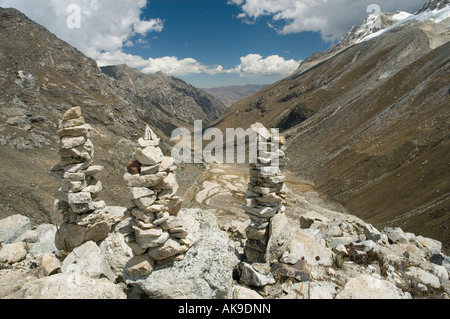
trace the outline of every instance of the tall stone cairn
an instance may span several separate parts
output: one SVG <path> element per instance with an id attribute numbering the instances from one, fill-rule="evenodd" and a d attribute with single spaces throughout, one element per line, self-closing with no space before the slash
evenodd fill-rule
<path id="1" fill-rule="evenodd" d="M 134 154 L 132 159 L 129 163 L 124 178 L 129 190 L 129 197 L 136 206 L 130 210 L 136 222 L 134 227 L 135 243 L 131 242 L 129 244 L 133 249 L 135 256 L 142 256 L 147 255 L 159 265 L 183 259 L 186 253 L 193 244 L 193 238 L 183 226 L 177 216 L 181 208 L 182 202 L 181 198 L 176 196 L 178 185 L 175 174 L 174 158 L 164 156 L 159 146 L 160 140 L 152 130 L 147 125 L 144 138 L 138 140 L 139 147 Z"/>
<path id="2" fill-rule="evenodd" d="M 246 203 L 242 207 L 250 218 L 250 224 L 246 230 L 247 241 L 245 248 L 246 259 L 250 262 L 270 263 L 280 258 L 287 248 L 290 240 L 290 232 L 288 222 L 284 213 L 286 209 L 282 202 L 286 197 L 285 177 L 282 171 L 282 165 L 285 160 L 285 138 L 279 134 L 277 130 L 272 129 L 268 130 L 260 123 L 256 123 L 250 127 L 257 133 L 257 147 L 258 151 L 256 163 L 250 163 L 250 180 L 246 196 Z"/>
<path id="3" fill-rule="evenodd" d="M 57 133 L 60 138 L 60 163 L 53 167 L 53 171 L 58 172 L 62 179 L 55 203 L 55 210 L 62 212 L 63 222 L 56 233 L 55 242 L 57 248 L 61 250 L 70 251 L 88 241 L 99 242 L 107 237 L 111 229 L 111 223 L 108 218 L 105 210 L 106 206 L 105 201 L 95 201 L 102 190 L 102 183 L 96 179 L 95 175 L 103 170 L 102 166 L 93 165 L 94 155 L 94 146 L 90 139 L 91 126 L 85 123 L 80 107 L 75 107 L 70 109 L 64 114 Z"/>

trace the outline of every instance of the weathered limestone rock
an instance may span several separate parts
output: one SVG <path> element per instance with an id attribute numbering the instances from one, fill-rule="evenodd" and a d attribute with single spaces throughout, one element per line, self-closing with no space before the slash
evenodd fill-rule
<path id="1" fill-rule="evenodd" d="M 62 273 L 75 273 L 87 276 L 91 278 L 96 279 L 104 277 L 108 278 L 111 282 L 115 282 L 115 277 L 109 265 L 104 258 L 101 250 L 94 242 L 90 241 L 74 249 L 73 252 L 66 257 L 62 265 Z"/>
<path id="2" fill-rule="evenodd" d="M 13 296 L 17 299 L 126 299 L 126 295 L 121 288 L 105 278 L 101 279 L 95 279 L 75 273 L 62 273 L 29 282 L 23 285 L 18 293 Z"/>
<path id="3" fill-rule="evenodd" d="M 165 265 L 156 266 L 151 274 L 145 278 L 139 279 L 128 278 L 126 282 L 131 285 L 137 286 L 152 299 L 231 299 L 233 291 L 233 270 L 239 262 L 227 233 L 219 229 L 214 211 L 206 211 L 198 209 L 183 209 L 180 213 L 182 224 L 186 226 L 187 231 L 194 237 L 192 241 L 194 245 L 184 254 L 184 258 L 175 262 L 169 267 Z"/>
<path id="4" fill-rule="evenodd" d="M 411 299 L 411 297 L 408 293 L 404 293 L 392 283 L 383 279 L 379 276 L 375 275 L 362 275 L 352 279 L 345 285 L 344 289 L 337 294 L 335 299 Z"/>
<path id="5" fill-rule="evenodd" d="M 30 220 L 26 217 L 21 215 L 14 215 L 1 220 L 0 221 L 0 237 L 3 238 L 3 243 L 8 244 L 14 242 L 17 238 L 27 230 L 31 230 L 32 225 Z"/>
<path id="6" fill-rule="evenodd" d="M 0 263 L 13 264 L 22 261 L 26 257 L 28 252 L 26 244 L 22 242 L 17 242 L 19 243 L 7 244 L 3 245 L 3 246 L 0 250 Z"/>

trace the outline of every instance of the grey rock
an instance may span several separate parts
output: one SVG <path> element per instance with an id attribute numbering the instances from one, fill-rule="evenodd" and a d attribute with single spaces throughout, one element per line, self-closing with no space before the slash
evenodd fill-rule
<path id="1" fill-rule="evenodd" d="M 373 225 L 369 224 L 365 224 L 363 228 L 364 228 L 364 233 L 366 237 L 367 240 L 371 240 L 375 242 L 376 242 L 382 239 L 382 235 Z"/>
<path id="2" fill-rule="evenodd" d="M 418 280 L 420 283 L 431 286 L 432 287 L 437 289 L 441 286 L 439 278 L 437 276 L 430 273 L 422 269 L 415 267 L 409 267 L 405 273 L 407 275 Z"/>
<path id="3" fill-rule="evenodd" d="M 374 275 L 362 275 L 349 280 L 341 291 L 337 294 L 335 299 L 411 299 L 411 297 L 408 293 L 404 293 L 392 283 L 381 278 L 381 276 L 373 274 Z"/>
<path id="4" fill-rule="evenodd" d="M 111 268 L 116 277 L 122 276 L 122 272 L 129 261 L 133 256 L 132 248 L 126 243 L 125 235 L 117 231 L 109 234 L 107 238 L 101 242 L 99 246 L 101 250 L 105 260 Z"/>
<path id="5" fill-rule="evenodd" d="M 52 276 L 29 282 L 23 285 L 19 292 L 13 297 L 16 299 L 46 299 L 50 300 L 55 299 L 126 299 L 126 295 L 120 287 L 112 283 L 107 279 L 95 279 L 75 273 L 65 273 L 61 274 L 57 274 Z"/>
<path id="6" fill-rule="evenodd" d="M 31 229 L 32 225 L 30 220 L 26 217 L 21 215 L 14 215 L 1 220 L 0 221 L 0 237 L 2 237 L 4 243 L 8 244 L 14 242 L 20 235 L 26 231 Z"/>
<path id="7" fill-rule="evenodd" d="M 86 276 L 95 279 L 107 277 L 111 282 L 114 282 L 116 278 L 109 265 L 106 261 L 100 248 L 94 242 L 90 241 L 74 249 L 72 253 L 67 256 L 62 265 L 62 273 L 74 273 Z"/>
<path id="8" fill-rule="evenodd" d="M 334 255 L 331 249 L 326 247 L 313 238 L 298 229 L 292 230 L 292 240 L 288 247 L 286 252 L 281 259 L 281 261 L 286 263 L 293 264 L 297 263 L 298 260 L 303 259 L 310 265 L 315 265 L 332 266 L 334 262 Z"/>
<path id="9" fill-rule="evenodd" d="M 257 266 L 257 264 L 252 265 L 248 263 L 241 263 L 240 266 L 241 275 L 240 276 L 240 282 L 248 286 L 259 287 L 263 287 L 267 285 L 274 284 L 276 281 L 270 271 L 270 265 L 269 267 L 269 271 L 262 273 L 255 269 L 254 265 Z"/>
<path id="10" fill-rule="evenodd" d="M 310 228 L 312 224 L 318 221 L 318 222 L 322 222 L 325 223 L 329 220 L 327 218 L 318 213 L 314 211 L 310 211 L 301 216 L 300 217 L 300 226 L 302 229 L 306 229 Z"/>
<path id="11" fill-rule="evenodd" d="M 252 300 L 265 299 L 255 291 L 244 286 L 243 286 L 238 285 L 233 288 L 233 299 L 248 300 Z"/>
<path id="12" fill-rule="evenodd" d="M 127 264 L 125 266 L 125 274 L 131 278 L 145 277 L 150 275 L 152 272 L 154 268 L 155 262 L 149 255 L 138 255 L 140 256 L 135 256 L 129 260 Z"/>
<path id="13" fill-rule="evenodd" d="M 0 263 L 13 264 L 17 263 L 25 259 L 27 255 L 27 247 L 25 243 L 23 242 L 17 242 L 19 243 L 5 244 L 0 250 Z"/>
<path id="14" fill-rule="evenodd" d="M 29 250 L 29 254 L 31 258 L 39 258 L 43 255 L 49 253 L 55 253 L 57 250 L 55 243 L 55 237 L 57 230 L 56 225 L 46 224 L 42 224 L 35 230 L 38 235 L 38 242 L 34 243 L 28 243 Z"/>
<path id="15" fill-rule="evenodd" d="M 157 147 L 150 146 L 143 149 L 138 149 L 135 154 L 136 158 L 142 165 L 147 166 L 151 166 L 156 165 L 161 163 L 162 159 L 164 156 L 160 148 L 158 147 Z"/>
<path id="16" fill-rule="evenodd" d="M 285 214 L 283 213 L 277 214 L 271 219 L 269 229 L 269 239 L 267 244 L 267 248 L 265 254 L 265 258 L 266 262 L 271 263 L 275 260 L 279 259 L 287 249 L 288 246 L 292 239 L 291 230 L 289 223 Z"/>
<path id="17" fill-rule="evenodd" d="M 198 209 L 183 209 L 178 216 L 182 220 L 185 227 L 197 240 L 186 254 L 183 260 L 174 262 L 173 264 L 156 268 L 149 277 L 144 280 L 127 280 L 127 283 L 139 286 L 150 298 L 159 299 L 231 299 L 233 290 L 233 281 L 232 276 L 233 270 L 238 261 L 231 243 L 226 232 L 220 230 L 218 226 L 214 211 L 205 211 Z"/>
<path id="18" fill-rule="evenodd" d="M 419 248 L 423 248 L 426 252 L 427 251 L 430 256 L 432 255 L 441 253 L 442 248 L 442 244 L 440 241 L 429 238 L 428 238 L 421 236 L 416 236 L 417 242 L 416 244 Z"/>
<path id="19" fill-rule="evenodd" d="M 400 243 L 405 244 L 409 243 L 409 241 L 402 229 L 397 227 L 398 228 L 386 228 L 385 227 L 384 232 L 387 236 L 390 242 L 394 243 L 395 244 Z"/>

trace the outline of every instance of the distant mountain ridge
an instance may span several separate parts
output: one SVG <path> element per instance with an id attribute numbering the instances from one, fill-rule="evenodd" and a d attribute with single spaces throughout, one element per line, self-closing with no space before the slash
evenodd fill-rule
<path id="1" fill-rule="evenodd" d="M 225 86 L 214 88 L 202 89 L 215 97 L 225 105 L 225 106 L 230 107 L 235 103 L 267 87 L 267 85 L 246 85 L 242 86 Z"/>

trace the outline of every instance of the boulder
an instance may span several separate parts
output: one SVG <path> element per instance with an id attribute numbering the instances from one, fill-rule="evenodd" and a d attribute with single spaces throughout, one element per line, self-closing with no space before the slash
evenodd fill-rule
<path id="1" fill-rule="evenodd" d="M 405 273 L 406 275 L 416 279 L 419 283 L 423 283 L 422 284 L 431 286 L 433 288 L 437 289 L 441 286 L 439 278 L 435 275 L 428 272 L 420 268 L 414 267 L 409 267 Z"/>
<path id="2" fill-rule="evenodd" d="M 25 259 L 27 255 L 27 248 L 26 244 L 22 242 L 17 242 L 19 243 L 7 244 L 3 245 L 3 246 L 0 251 L 0 263 L 12 264 L 17 263 Z"/>
<path id="3" fill-rule="evenodd" d="M 82 114 L 81 107 L 78 106 L 76 107 L 71 108 L 64 113 L 62 119 L 65 121 L 67 121 L 75 119 L 81 117 Z"/>
<path id="4" fill-rule="evenodd" d="M 32 228 L 31 221 L 27 217 L 20 215 L 14 215 L 1 220 L 0 221 L 0 237 L 3 238 L 3 242 L 7 244 L 12 243 L 23 233 L 28 230 Z"/>
<path id="5" fill-rule="evenodd" d="M 31 258 L 41 258 L 43 254 L 51 253 L 49 254 L 56 253 L 57 249 L 55 243 L 55 237 L 57 230 L 56 225 L 46 224 L 41 224 L 36 230 L 38 237 L 38 241 L 34 243 L 28 243 L 29 250 L 29 254 Z"/>
<path id="6" fill-rule="evenodd" d="M 62 265 L 62 273 L 74 273 L 83 275 L 95 279 L 107 277 L 112 282 L 114 282 L 116 278 L 107 262 L 103 256 L 101 249 L 94 242 L 90 241 L 74 249 L 72 253 L 67 256 Z"/>
<path id="7" fill-rule="evenodd" d="M 75 273 L 62 273 L 29 282 L 23 285 L 19 292 L 14 295 L 14 299 L 59 299 L 57 300 L 66 299 L 89 299 L 93 300 L 100 299 L 126 299 L 126 295 L 120 287 L 120 286 L 114 284 L 107 279 L 95 279 Z"/>
<path id="8" fill-rule="evenodd" d="M 127 283 L 138 287 L 153 299 L 231 299 L 233 291 L 233 269 L 239 262 L 234 252 L 234 248 L 226 232 L 220 230 L 215 215 L 215 211 L 206 211 L 199 209 L 183 209 L 178 216 L 185 227 L 197 240 L 186 254 L 184 260 L 176 261 L 171 266 L 161 266 L 154 269 L 151 275 L 145 279 L 135 280 L 127 277 Z"/>
<path id="9" fill-rule="evenodd" d="M 292 230 L 292 242 L 288 245 L 287 250 L 281 259 L 282 262 L 291 264 L 295 264 L 301 259 L 305 260 L 309 265 L 313 265 L 332 266 L 334 262 L 334 255 L 331 249 L 328 248 L 321 244 L 313 238 L 298 229 Z"/>
<path id="10" fill-rule="evenodd" d="M 390 243 L 396 244 L 400 243 L 401 244 L 407 244 L 410 242 L 409 241 L 402 229 L 397 227 L 398 228 L 386 228 L 385 227 L 384 232 L 387 236 Z"/>
<path id="11" fill-rule="evenodd" d="M 248 300 L 254 300 L 265 299 L 255 291 L 246 287 L 238 285 L 233 288 L 233 299 Z"/>
<path id="12" fill-rule="evenodd" d="M 148 255 L 138 255 L 140 256 L 135 256 L 129 260 L 127 264 L 125 265 L 124 270 L 127 276 L 131 277 L 129 278 L 144 277 L 149 276 L 152 272 L 154 268 L 155 263 L 153 259 Z"/>
<path id="13" fill-rule="evenodd" d="M 341 291 L 337 294 L 335 299 L 411 299 L 410 293 L 404 293 L 392 283 L 381 278 L 381 276 L 373 274 L 374 275 L 362 275 L 349 280 Z"/>
<path id="14" fill-rule="evenodd" d="M 266 264 L 261 264 L 263 265 L 257 263 L 251 264 L 243 262 L 239 265 L 240 271 L 240 277 L 239 281 L 244 284 L 248 286 L 255 287 L 263 287 L 267 285 L 274 284 L 276 281 L 270 271 L 270 265 Z M 263 266 L 266 265 L 266 267 Z"/>
<path id="15" fill-rule="evenodd" d="M 99 246 L 101 250 L 105 260 L 111 268 L 116 277 L 120 277 L 125 267 L 129 261 L 133 257 L 133 253 L 132 249 L 126 242 L 124 234 L 117 232 L 111 232 L 105 240 L 103 240 Z"/>
<path id="16" fill-rule="evenodd" d="M 265 254 L 265 258 L 266 262 L 272 263 L 274 261 L 279 259 L 283 254 L 286 250 L 292 239 L 291 230 L 286 215 L 283 213 L 278 213 L 271 219 L 269 229 L 269 239 L 267 244 L 267 248 Z"/>
<path id="17" fill-rule="evenodd" d="M 369 224 L 365 224 L 363 227 L 365 235 L 367 240 L 371 240 L 375 242 L 376 242 L 382 239 L 383 237 L 382 235 L 373 225 Z"/>
<path id="18" fill-rule="evenodd" d="M 314 211 L 310 211 L 301 216 L 300 217 L 300 227 L 303 229 L 307 229 L 311 227 L 313 223 L 317 222 L 321 222 L 325 223 L 329 220 L 327 218 L 318 213 Z"/>

